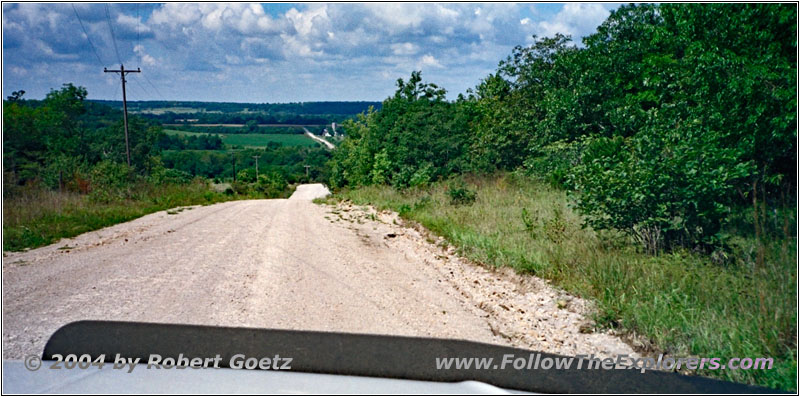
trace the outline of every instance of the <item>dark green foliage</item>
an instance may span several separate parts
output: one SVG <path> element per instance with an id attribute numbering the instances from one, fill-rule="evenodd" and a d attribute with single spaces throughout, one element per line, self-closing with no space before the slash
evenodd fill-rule
<path id="1" fill-rule="evenodd" d="M 590 136 L 582 165 L 575 169 L 578 205 L 594 228 L 617 228 L 637 234 L 637 230 L 650 229 L 659 231 L 667 246 L 714 247 L 727 240 L 722 229 L 733 208 L 754 200 L 776 200 L 782 191 L 794 192 L 796 153 L 795 77 L 796 73 L 795 8 L 783 5 L 686 4 L 661 6 L 655 14 L 653 6 L 625 7 L 614 13 L 595 35 L 585 39 L 593 59 L 610 58 L 608 65 L 615 65 L 617 80 L 626 82 L 625 89 L 607 97 L 606 103 L 624 104 L 627 115 L 608 110 L 611 134 Z"/>
<path id="2" fill-rule="evenodd" d="M 262 192 L 268 197 L 278 197 L 285 192 L 288 184 L 282 175 L 277 172 L 271 172 L 265 175 L 263 174 L 259 175 L 258 180 L 256 185 L 256 189 Z"/>
<path id="3" fill-rule="evenodd" d="M 104 106 L 85 101 L 87 93 L 83 87 L 77 87 L 66 83 L 61 89 L 51 91 L 43 101 L 31 101 L 18 99 L 4 103 L 3 113 L 4 123 L 3 130 L 4 172 L 12 173 L 15 184 L 42 183 L 51 188 L 67 188 L 85 193 L 92 188 L 84 183 L 92 167 L 104 161 L 126 163 L 124 131 L 120 113 Z M 152 170 L 154 158 L 159 153 L 155 143 L 161 133 L 160 128 L 137 117 L 130 117 L 129 122 L 129 137 L 133 172 L 143 176 Z"/>
<path id="4" fill-rule="evenodd" d="M 165 150 L 220 150 L 224 148 L 223 140 L 217 135 L 195 135 L 185 136 L 162 133 L 163 134 L 159 136 L 157 144 L 160 149 Z"/>
<path id="5" fill-rule="evenodd" d="M 476 194 L 474 190 L 469 189 L 467 185 L 461 180 L 453 181 L 448 185 L 447 193 L 450 198 L 450 203 L 453 205 L 469 205 L 475 202 L 476 198 Z"/>
<path id="6" fill-rule="evenodd" d="M 92 201 L 106 203 L 123 200 L 132 196 L 132 187 L 131 182 L 133 178 L 133 170 L 123 163 L 118 163 L 107 160 L 104 160 L 92 167 L 89 176 L 92 183 L 90 197 Z"/>
<path id="7" fill-rule="evenodd" d="M 153 185 L 176 184 L 183 185 L 192 181 L 192 175 L 188 173 L 175 169 L 164 168 L 162 167 L 151 173 L 148 179 Z M 219 183 L 219 181 L 215 181 L 215 183 Z"/>
<path id="8" fill-rule="evenodd" d="M 335 187 L 387 183 L 399 187 L 423 185 L 463 169 L 466 163 L 467 145 L 469 138 L 469 118 L 465 116 L 461 105 L 444 100 L 445 90 L 433 84 L 423 83 L 420 72 L 413 72 L 409 80 L 398 79 L 396 94 L 384 102 L 379 112 L 371 111 L 359 116 L 357 120 L 346 122 L 343 126 L 349 136 L 334 152 L 334 160 L 331 165 L 331 184 Z"/>
<path id="9" fill-rule="evenodd" d="M 302 126 L 296 125 L 262 126 L 258 126 L 251 130 L 246 126 L 242 127 L 234 126 L 198 126 L 190 124 L 178 124 L 170 123 L 173 127 L 182 131 L 206 133 L 214 135 L 243 134 L 250 134 L 254 133 L 263 134 L 276 134 L 301 135 L 305 133 Z M 315 133 L 320 134 L 324 126 L 320 125 L 314 126 L 310 125 L 306 128 Z"/>

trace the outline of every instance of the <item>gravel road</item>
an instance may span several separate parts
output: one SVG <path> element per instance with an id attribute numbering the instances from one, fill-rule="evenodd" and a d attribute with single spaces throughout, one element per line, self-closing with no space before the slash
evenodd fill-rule
<path id="1" fill-rule="evenodd" d="M 68 322 L 86 319 L 138 321 L 457 338 L 567 354 L 593 353 L 603 355 L 634 354 L 630 347 L 611 334 L 588 331 L 584 316 L 589 304 L 555 290 L 541 280 L 483 268 L 457 257 L 452 250 L 430 242 L 424 231 L 403 226 L 395 214 L 346 205 L 330 206 L 313 204 L 311 200 L 329 193 L 323 185 L 301 185 L 290 199 L 233 201 L 215 205 L 160 212 L 23 253 L 3 253 L 2 314 L 3 359 L 20 359 L 29 354 L 40 354 L 49 335 Z"/>
<path id="2" fill-rule="evenodd" d="M 331 143 L 324 139 L 310 132 L 307 128 L 303 127 L 307 136 L 327 147 L 330 151 L 331 150 L 335 149 L 335 146 Z"/>

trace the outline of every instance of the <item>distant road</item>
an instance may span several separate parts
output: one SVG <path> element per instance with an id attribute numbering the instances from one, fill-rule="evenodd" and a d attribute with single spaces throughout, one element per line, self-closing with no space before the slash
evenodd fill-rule
<path id="1" fill-rule="evenodd" d="M 331 150 L 335 149 L 335 146 L 331 143 L 317 136 L 304 127 L 303 128 L 305 131 L 306 135 L 318 142 L 324 145 L 329 149 Z"/>

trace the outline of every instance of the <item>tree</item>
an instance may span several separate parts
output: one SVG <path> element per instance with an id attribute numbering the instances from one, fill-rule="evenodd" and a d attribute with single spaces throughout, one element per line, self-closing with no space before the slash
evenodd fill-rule
<path id="1" fill-rule="evenodd" d="M 18 90 L 20 91 L 16 91 L 12 92 L 12 95 L 7 97 L 7 100 L 12 102 L 22 100 L 22 96 L 26 93 L 25 92 L 24 90 Z"/>
<path id="2" fill-rule="evenodd" d="M 248 132 L 253 133 L 257 132 L 259 126 L 258 125 L 258 121 L 254 120 L 248 120 L 245 125 Z"/>

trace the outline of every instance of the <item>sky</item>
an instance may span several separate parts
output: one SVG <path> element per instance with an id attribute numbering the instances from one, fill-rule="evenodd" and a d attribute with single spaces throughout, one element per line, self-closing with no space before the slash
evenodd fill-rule
<path id="1" fill-rule="evenodd" d="M 407 79 L 413 70 L 421 70 L 423 80 L 445 87 L 451 99 L 481 82 L 516 45 L 531 45 L 533 35 L 548 36 L 558 33 L 571 35 L 576 42 L 596 29 L 618 5 L 610 3 L 331 3 L 219 3 L 115 3 L 2 3 L 3 79 L 2 89 L 4 98 L 17 90 L 26 90 L 25 98 L 38 99 L 67 82 L 87 88 L 89 99 L 122 99 L 119 75 L 103 72 L 103 68 L 118 69 L 121 62 L 128 69 L 141 68 L 141 74 L 128 74 L 127 100 L 186 100 L 228 102 L 380 101 L 394 93 L 397 78 Z"/>

